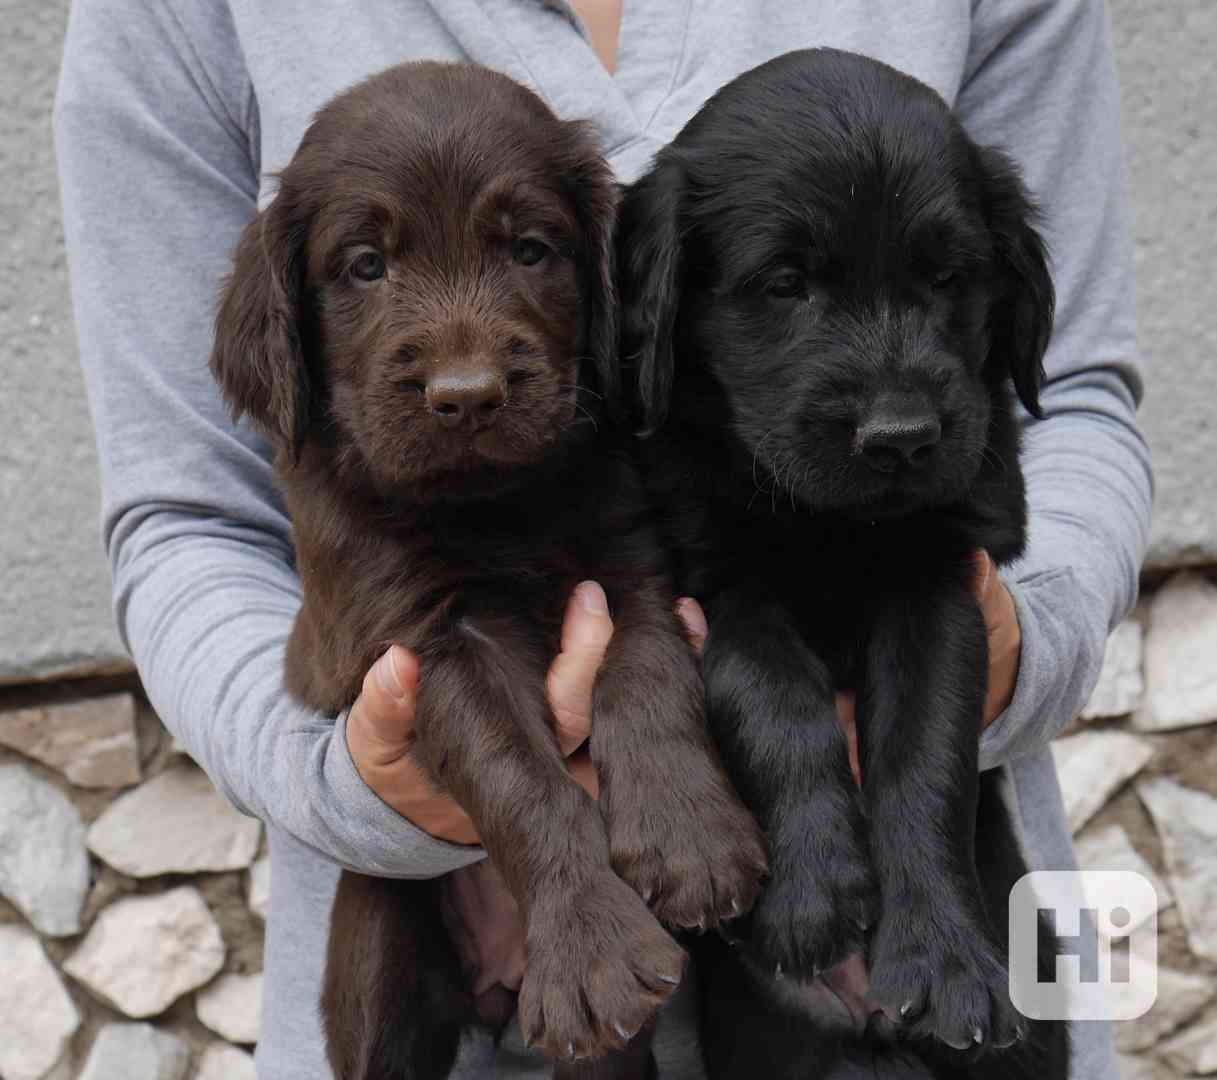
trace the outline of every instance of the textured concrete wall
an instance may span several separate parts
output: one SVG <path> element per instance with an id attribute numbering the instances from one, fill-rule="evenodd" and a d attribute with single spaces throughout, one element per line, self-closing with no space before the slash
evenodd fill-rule
<path id="1" fill-rule="evenodd" d="M 1217 96 L 1217 4 L 1210 0 L 1113 0 L 1113 10 L 1135 218 L 1141 350 L 1149 366 L 1150 381 L 1142 415 L 1155 454 L 1157 494 L 1151 563 L 1217 562 L 1217 424 L 1217 294 L 1214 240 L 1217 236 L 1217 126 L 1210 111 Z"/>
<path id="2" fill-rule="evenodd" d="M 66 0 L 11 0 L 5 4 L 0 49 L 0 367 L 0 682 L 109 667 L 122 662 L 122 651 L 110 617 L 108 576 L 98 542 L 96 462 L 76 350 L 58 208 L 58 195 L 49 119 L 68 5 Z"/>
<path id="3" fill-rule="evenodd" d="M 48 118 L 67 7 L 67 0 L 8 0 L 0 51 L 0 219 L 5 223 L 0 264 L 0 352 L 5 368 L 0 404 L 0 681 L 110 666 L 121 652 L 110 622 L 105 568 L 98 552 L 94 461 L 83 391 L 77 370 L 60 231 Z M 1217 293 L 1212 282 L 1212 242 L 1217 233 L 1217 130 L 1208 111 L 1217 94 L 1217 3 L 1207 0 L 1113 0 L 1136 221 L 1143 351 L 1153 372 L 1143 417 L 1157 456 L 1159 492 L 1152 562 L 1217 561 L 1217 424 L 1212 419 L 1217 390 Z"/>

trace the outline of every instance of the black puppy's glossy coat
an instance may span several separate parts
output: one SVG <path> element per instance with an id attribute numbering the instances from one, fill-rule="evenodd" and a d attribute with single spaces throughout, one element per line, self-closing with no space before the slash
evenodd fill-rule
<path id="1" fill-rule="evenodd" d="M 986 629 L 969 587 L 977 548 L 1004 564 L 1022 551 L 1027 520 L 1012 388 L 1034 414 L 1052 318 L 1053 289 L 1027 195 L 1012 161 L 971 141 L 934 91 L 884 65 L 843 52 L 817 50 L 789 54 L 741 76 L 708 102 L 625 198 L 619 225 L 626 355 L 637 377 L 650 479 L 678 559 L 680 591 L 702 598 L 711 624 L 703 668 L 712 723 L 735 784 L 763 825 L 770 845 L 771 879 L 752 916 L 745 948 L 705 945 L 698 960 L 706 978 L 704 1044 L 712 1077 L 1054 1077 L 1066 1074 L 1064 1025 L 1023 1021 L 1008 1001 L 1005 932 L 1008 889 L 1025 869 L 993 778 L 979 775 L 977 752 L 988 670 Z M 840 1010 L 815 978 L 861 950 L 869 968 L 869 994 Z M 856 688 L 863 789 L 856 791 L 833 706 L 839 688 Z"/>

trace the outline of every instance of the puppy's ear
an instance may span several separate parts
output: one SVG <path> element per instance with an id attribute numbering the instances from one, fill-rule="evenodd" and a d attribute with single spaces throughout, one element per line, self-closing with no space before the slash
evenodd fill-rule
<path id="1" fill-rule="evenodd" d="M 246 413 L 266 435 L 297 459 L 308 419 L 310 386 L 300 336 L 301 300 L 305 222 L 282 190 L 271 205 L 246 226 L 236 249 L 233 269 L 225 283 L 215 323 L 215 340 L 209 365 L 235 420 Z"/>
<path id="2" fill-rule="evenodd" d="M 620 405 L 619 346 L 614 241 L 615 218 L 618 200 L 618 187 L 596 145 L 595 137 L 587 125 L 575 121 L 570 126 L 575 129 L 575 158 L 567 171 L 573 182 L 573 194 L 582 237 L 581 287 L 583 292 L 585 352 L 591 361 L 597 392 L 601 397 L 600 407 L 611 416 L 617 415 Z"/>
<path id="3" fill-rule="evenodd" d="M 1042 416 L 1038 396 L 1044 377 L 1043 359 L 1052 330 L 1056 294 L 1048 268 L 1045 243 L 1033 224 L 1037 215 L 1014 161 L 1000 151 L 991 148 L 978 150 L 983 182 L 982 194 L 1002 276 L 1002 293 L 997 301 L 991 322 L 991 359 L 1007 371 L 1024 406 L 1036 417 Z"/>
<path id="4" fill-rule="evenodd" d="M 673 157 L 662 157 L 652 170 L 627 189 L 619 217 L 618 242 L 623 314 L 623 355 L 633 380 L 644 435 L 655 432 L 667 416 L 675 373 L 674 337 L 679 305 L 683 259 L 679 225 L 680 207 L 685 184 L 684 169 Z"/>

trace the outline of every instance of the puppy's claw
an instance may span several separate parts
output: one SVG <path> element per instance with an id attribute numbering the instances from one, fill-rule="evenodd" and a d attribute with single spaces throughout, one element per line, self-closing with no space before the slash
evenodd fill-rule
<path id="1" fill-rule="evenodd" d="M 978 1045 L 982 1045 L 984 1041 L 984 1035 L 982 1030 L 979 1026 L 973 1029 L 973 1042 Z"/>
<path id="2" fill-rule="evenodd" d="M 899 1015 L 902 1020 L 907 1018 L 912 1012 L 914 1005 L 914 1001 L 910 1000 L 901 1005 L 899 1011 Z"/>
<path id="3" fill-rule="evenodd" d="M 731 904 L 732 916 L 738 916 L 741 914 L 741 908 L 737 898 L 732 898 Z"/>
<path id="4" fill-rule="evenodd" d="M 618 1022 L 614 1022 L 614 1029 L 621 1039 L 627 1042 L 631 1041 L 638 1031 L 628 1032 L 622 1023 Z"/>
<path id="5" fill-rule="evenodd" d="M 659 977 L 662 982 L 675 986 L 680 983 L 680 976 L 660 975 Z"/>
<path id="6" fill-rule="evenodd" d="M 871 923 L 866 903 L 861 900 L 858 905 L 859 909 L 858 914 L 855 919 L 856 924 L 860 930 L 864 933 L 869 930 Z"/>
<path id="7" fill-rule="evenodd" d="M 1015 1027 L 1009 1039 L 1004 1042 L 994 1044 L 996 1049 L 1001 1050 L 1008 1049 L 1024 1039 L 1026 1036 L 1026 1031 L 1023 1025 L 1020 1024 Z"/>
<path id="8" fill-rule="evenodd" d="M 654 895 L 653 887 L 647 886 L 642 891 L 641 897 L 645 904 L 650 904 Z"/>
<path id="9" fill-rule="evenodd" d="M 775 966 L 774 972 L 774 976 L 775 980 L 779 980 L 783 979 L 784 975 L 782 966 L 780 963 Z"/>
<path id="10" fill-rule="evenodd" d="M 576 1060 L 576 1054 L 575 1047 L 573 1042 L 568 1042 L 567 1051 L 567 1058 L 573 1061 Z"/>

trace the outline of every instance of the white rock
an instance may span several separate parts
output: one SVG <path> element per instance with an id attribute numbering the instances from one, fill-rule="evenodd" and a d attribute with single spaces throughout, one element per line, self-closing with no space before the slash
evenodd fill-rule
<path id="1" fill-rule="evenodd" d="M 1121 732 L 1100 732 L 1084 731 L 1057 740 L 1051 745 L 1070 827 L 1075 833 L 1102 807 L 1116 790 L 1143 768 L 1153 755 L 1152 747 L 1144 740 Z"/>
<path id="2" fill-rule="evenodd" d="M 196 998 L 196 1013 L 201 1023 L 230 1042 L 252 1045 L 259 1040 L 261 1018 L 263 977 L 261 973 L 251 975 L 225 974 L 199 992 Z"/>
<path id="3" fill-rule="evenodd" d="M 1159 966 L 1157 974 L 1157 1000 L 1145 1015 L 1136 1019 L 1112 1024 L 1118 1049 L 1125 1052 L 1136 1052 L 1148 1049 L 1193 1017 L 1217 994 L 1217 982 L 1210 976 L 1191 974 Z M 1119 985 L 1109 987 L 1108 994 L 1119 996 Z"/>
<path id="4" fill-rule="evenodd" d="M 189 1065 L 189 1050 L 187 1044 L 177 1036 L 147 1024 L 110 1023 L 100 1029 L 79 1080 L 183 1080 Z"/>
<path id="5" fill-rule="evenodd" d="M 1098 684 L 1080 715 L 1085 719 L 1120 716 L 1132 713 L 1140 706 L 1144 689 L 1142 670 L 1142 642 L 1143 634 L 1140 624 L 1133 620 L 1127 620 L 1116 627 L 1108 639 Z"/>
<path id="6" fill-rule="evenodd" d="M 1217 1017 L 1178 1035 L 1160 1048 L 1160 1055 L 1181 1073 L 1188 1075 L 1209 1075 L 1217 1072 Z"/>
<path id="7" fill-rule="evenodd" d="M 1156 905 L 1148 907 L 1144 910 L 1130 910 L 1130 921 L 1120 928 L 1121 935 L 1125 935 L 1143 924 L 1157 911 L 1161 911 L 1174 901 L 1168 886 L 1141 855 L 1134 849 L 1124 828 L 1116 824 L 1085 834 L 1077 840 L 1075 846 L 1079 867 L 1085 870 L 1099 870 L 1133 872 L 1145 878 L 1152 886 L 1157 899 Z M 1107 897 L 1086 895 L 1089 907 L 1106 907 Z M 1101 920 L 1105 928 L 1109 925 Z"/>
<path id="8" fill-rule="evenodd" d="M 1124 1054 L 1116 1054 L 1119 1080 L 1167 1080 L 1157 1065 L 1151 1060 L 1143 1058 L 1132 1057 Z"/>
<path id="9" fill-rule="evenodd" d="M 223 966 L 225 951 L 219 928 L 199 893 L 192 887 L 182 886 L 164 893 L 124 898 L 102 911 L 82 943 L 63 965 L 65 971 L 128 1016 L 141 1019 L 159 1014 L 183 994 L 208 982 Z"/>
<path id="10" fill-rule="evenodd" d="M 73 783 L 82 787 L 102 788 L 124 786 L 138 782 L 140 778 L 139 752 L 135 726 L 136 704 L 132 694 L 120 693 L 69 703 L 0 713 L 0 742 L 61 772 Z"/>
<path id="11" fill-rule="evenodd" d="M 1187 572 L 1174 575 L 1155 595 L 1149 609 L 1149 623 L 1145 646 L 1145 696 L 1142 706 L 1133 717 L 1134 727 L 1146 731 L 1163 731 L 1217 721 L 1217 588 L 1198 574 Z"/>
<path id="12" fill-rule="evenodd" d="M 207 1047 L 202 1054 L 194 1080 L 256 1080 L 255 1062 L 251 1055 L 235 1048 L 221 1043 L 216 1043 Z"/>
<path id="13" fill-rule="evenodd" d="M 89 863 L 84 844 L 85 832 L 79 814 L 69 800 L 52 785 L 34 775 L 25 764 L 0 765 L 0 894 L 8 898 L 40 932 L 51 937 L 79 933 L 81 912 L 89 884 Z"/>
<path id="14" fill-rule="evenodd" d="M 249 875 L 248 903 L 250 908 L 257 916 L 265 921 L 267 908 L 270 896 L 271 880 L 271 867 L 269 854 L 258 858 L 250 868 Z"/>
<path id="15" fill-rule="evenodd" d="M 40 1080 L 50 1072 L 63 1053 L 68 1041 L 79 1027 L 80 1015 L 35 935 L 24 927 L 0 925 L 0 1075 L 6 1080 Z"/>
<path id="16" fill-rule="evenodd" d="M 1205 793 L 1187 788 L 1165 777 L 1138 784 L 1138 794 L 1152 816 L 1163 845 L 1163 855 L 1192 952 L 1207 959 L 1217 961 L 1217 799 Z"/>
<path id="17" fill-rule="evenodd" d="M 148 877 L 162 874 L 233 870 L 247 867 L 252 862 L 259 845 L 262 824 L 237 812 L 218 794 L 202 771 L 189 763 L 170 768 L 114 802 L 89 828 L 88 844 L 91 851 L 113 867 L 135 877 Z"/>

